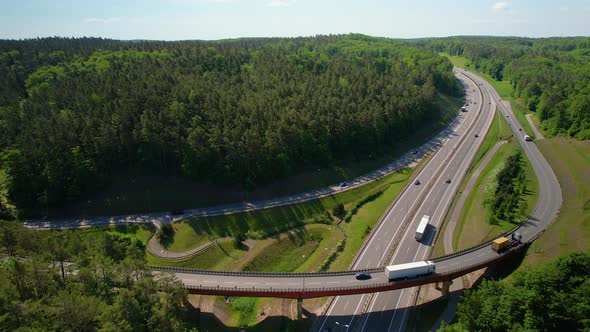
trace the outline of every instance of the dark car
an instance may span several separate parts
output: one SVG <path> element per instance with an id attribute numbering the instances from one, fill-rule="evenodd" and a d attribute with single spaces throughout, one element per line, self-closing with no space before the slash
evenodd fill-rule
<path id="1" fill-rule="evenodd" d="M 415 155 L 419 152 L 417 151 L 413 151 L 412 154 Z"/>
<path id="2" fill-rule="evenodd" d="M 367 273 L 359 272 L 360 273 L 356 273 L 355 278 L 358 280 L 366 280 L 371 279 L 371 275 Z"/>
<path id="3" fill-rule="evenodd" d="M 522 131 L 522 128 L 519 128 L 519 131 Z"/>
<path id="4" fill-rule="evenodd" d="M 480 136 L 477 134 L 475 134 L 474 137 L 476 137 L 476 138 Z"/>
<path id="5" fill-rule="evenodd" d="M 342 182 L 339 186 L 342 188 L 347 187 L 348 186 L 347 182 Z"/>
<path id="6" fill-rule="evenodd" d="M 451 183 L 451 179 L 447 179 L 446 182 L 447 184 Z"/>
<path id="7" fill-rule="evenodd" d="M 416 180 L 415 183 L 415 185 L 419 185 L 422 183 L 418 180 Z"/>

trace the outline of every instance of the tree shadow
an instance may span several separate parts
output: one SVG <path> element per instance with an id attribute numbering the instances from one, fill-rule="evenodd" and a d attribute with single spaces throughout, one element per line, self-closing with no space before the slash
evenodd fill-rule
<path id="1" fill-rule="evenodd" d="M 317 315 L 303 308 L 302 312 L 303 316 L 303 320 L 294 320 L 286 316 L 269 316 L 255 325 L 246 327 L 240 326 L 228 326 L 221 322 L 217 316 L 210 312 L 203 312 L 197 309 L 199 331 L 241 331 L 258 331 L 262 332 L 275 331 L 310 331 L 310 330 Z"/>

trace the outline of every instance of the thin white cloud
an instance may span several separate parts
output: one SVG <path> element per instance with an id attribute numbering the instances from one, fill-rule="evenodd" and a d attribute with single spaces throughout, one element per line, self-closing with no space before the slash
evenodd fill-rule
<path id="1" fill-rule="evenodd" d="M 85 18 L 83 21 L 86 23 L 91 23 L 108 24 L 119 21 L 122 19 L 118 17 L 102 18 L 90 17 L 92 18 Z"/>
<path id="2" fill-rule="evenodd" d="M 492 24 L 496 23 L 496 20 L 490 19 L 485 19 L 481 18 L 483 19 L 474 19 L 470 21 L 474 24 Z"/>
<path id="3" fill-rule="evenodd" d="M 529 20 L 527 19 L 514 19 L 513 18 L 512 23 L 517 24 L 528 24 L 529 22 Z"/>
<path id="4" fill-rule="evenodd" d="M 494 3 L 493 7 L 492 7 L 494 11 L 501 11 L 505 10 L 509 7 L 509 3 L 505 1 L 502 1 Z"/>
<path id="5" fill-rule="evenodd" d="M 565 6 L 560 6 L 559 9 L 560 11 L 565 12 L 569 11 L 569 7 Z"/>
<path id="6" fill-rule="evenodd" d="M 272 0 L 266 4 L 268 5 L 266 6 L 273 7 L 287 7 L 292 5 L 295 4 L 296 0 Z"/>

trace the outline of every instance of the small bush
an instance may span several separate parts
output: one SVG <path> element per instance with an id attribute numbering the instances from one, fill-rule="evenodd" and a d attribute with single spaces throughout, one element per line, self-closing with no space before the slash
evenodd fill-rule
<path id="1" fill-rule="evenodd" d="M 174 228 L 173 228 L 172 224 L 168 223 L 166 224 L 165 224 L 158 230 L 157 235 L 159 242 L 164 245 L 169 244 L 172 240 L 174 236 L 175 232 Z"/>
<path id="2" fill-rule="evenodd" d="M 341 219 L 346 215 L 346 212 L 343 204 L 342 203 L 338 203 L 332 210 L 332 214 L 338 218 Z"/>

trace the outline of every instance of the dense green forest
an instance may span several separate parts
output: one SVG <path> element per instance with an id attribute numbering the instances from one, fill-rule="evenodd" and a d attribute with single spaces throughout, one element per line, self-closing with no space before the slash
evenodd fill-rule
<path id="1" fill-rule="evenodd" d="M 187 292 L 181 283 L 168 276 L 155 278 L 147 268 L 143 243 L 133 236 L 116 232 L 97 232 L 88 236 L 81 236 L 80 232 L 57 231 L 43 232 L 26 229 L 15 222 L 0 222 L 0 281 L 0 331 L 183 331 L 196 327 L 198 316 L 188 301 Z"/>
<path id="2" fill-rule="evenodd" d="M 560 257 L 557 261 L 529 270 L 514 274 L 511 282 L 495 281 L 484 281 L 476 290 L 467 290 L 460 301 L 457 313 L 459 322 L 449 326 L 443 327 L 438 330 L 443 332 L 464 331 L 488 331 L 492 332 L 517 331 L 589 331 L 590 324 L 590 254 L 575 253 Z"/>
<path id="3" fill-rule="evenodd" d="M 590 139 L 590 37 L 572 38 L 545 38 L 539 39 L 508 37 L 453 37 L 449 38 L 417 41 L 422 45 L 439 52 L 446 52 L 452 55 L 464 56 L 470 60 L 476 69 L 487 73 L 496 80 L 506 80 L 510 81 L 515 97 L 521 99 L 529 110 L 537 113 L 543 125 L 552 135 L 568 135 L 582 140 Z"/>
<path id="4" fill-rule="evenodd" d="M 77 39 L 53 38 L 16 41 L 0 39 L 0 218 L 24 217 L 42 208 L 62 205 L 104 185 L 118 170 L 131 169 L 153 174 L 179 174 L 202 182 L 237 183 L 247 190 L 256 186 L 310 167 L 328 165 L 336 160 L 352 160 L 382 154 L 392 143 L 417 129 L 436 110 L 433 103 L 438 92 L 457 96 L 461 93 L 448 61 L 434 53 L 400 41 L 356 35 L 283 39 L 243 39 L 214 42 L 187 41 L 176 42 L 121 41 L 87 38 Z"/>

